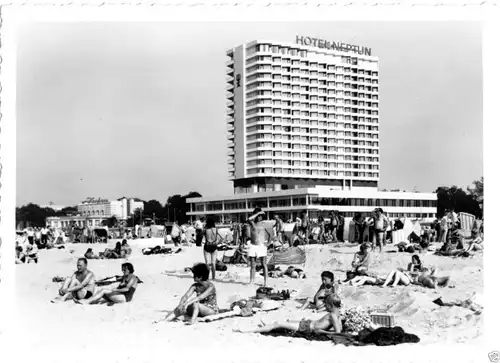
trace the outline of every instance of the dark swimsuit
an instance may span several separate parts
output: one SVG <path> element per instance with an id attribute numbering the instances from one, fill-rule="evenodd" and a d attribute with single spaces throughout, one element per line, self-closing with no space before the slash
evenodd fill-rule
<path id="1" fill-rule="evenodd" d="M 136 290 L 136 288 L 131 286 L 127 292 L 123 292 L 120 294 L 123 294 L 125 298 L 126 302 L 130 302 L 132 299 Z M 128 284 L 128 281 L 122 281 L 118 287 L 118 288 L 122 288 L 127 286 L 126 285 Z"/>

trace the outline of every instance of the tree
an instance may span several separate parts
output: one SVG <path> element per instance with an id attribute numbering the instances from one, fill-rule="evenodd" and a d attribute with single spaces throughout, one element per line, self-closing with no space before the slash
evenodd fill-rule
<path id="1" fill-rule="evenodd" d="M 112 228 L 118 225 L 118 220 L 116 216 L 114 215 L 113 215 L 102 222 L 103 225 L 109 227 L 107 228 Z"/>
<path id="2" fill-rule="evenodd" d="M 467 189 L 469 193 L 475 201 L 477 201 L 482 211 L 483 209 L 483 201 L 484 181 L 484 177 L 482 177 L 478 180 L 472 182 L 473 186 L 471 187 L 467 187 Z"/>
<path id="3" fill-rule="evenodd" d="M 66 207 L 56 212 L 56 216 L 61 216 L 59 217 L 66 216 L 74 216 L 78 214 L 78 210 L 76 206 L 69 206 L 71 207 Z"/>
<path id="4" fill-rule="evenodd" d="M 189 219 L 187 213 L 189 210 L 189 206 L 185 199 L 191 198 L 195 198 L 203 196 L 196 191 L 192 191 L 187 194 L 183 196 L 178 194 L 168 197 L 167 201 L 165 205 L 165 213 L 169 222 L 176 220 L 181 224 L 186 223 Z"/>
<path id="5" fill-rule="evenodd" d="M 42 208 L 38 205 L 33 203 L 28 204 L 23 206 L 16 209 L 16 225 L 22 227 L 30 226 L 35 227 L 41 227 L 46 225 L 46 217 L 56 216 L 56 212 L 51 208 Z"/>
<path id="6" fill-rule="evenodd" d="M 478 202 L 473 197 L 471 194 L 467 194 L 464 190 L 456 186 L 448 187 L 441 186 L 436 189 L 437 197 L 437 215 L 440 219 L 444 214 L 445 210 L 453 208 L 458 213 L 463 212 L 472 214 L 478 218 L 482 217 L 481 209 Z"/>
<path id="7" fill-rule="evenodd" d="M 144 207 L 143 216 L 147 217 L 148 218 L 159 217 L 163 217 L 164 213 L 164 211 L 163 207 L 159 201 L 155 200 L 151 200 L 149 201 L 144 203 Z"/>

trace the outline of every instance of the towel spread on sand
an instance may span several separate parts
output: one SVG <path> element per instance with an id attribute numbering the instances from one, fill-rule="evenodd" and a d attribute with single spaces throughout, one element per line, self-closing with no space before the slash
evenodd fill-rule
<path id="1" fill-rule="evenodd" d="M 304 249 L 298 247 L 294 247 L 283 251 L 277 251 L 273 252 L 267 264 L 280 265 L 302 265 L 306 263 L 306 253 Z"/>
<path id="2" fill-rule="evenodd" d="M 278 336 L 285 337 L 301 338 L 312 341 L 331 341 L 335 344 L 340 344 L 348 346 L 356 346 L 373 345 L 382 346 L 395 345 L 407 343 L 417 343 L 421 340 L 419 337 L 413 334 L 408 334 L 400 327 L 389 328 L 383 327 L 373 331 L 369 330 L 364 330 L 356 336 L 354 335 L 339 333 L 326 333 L 322 334 L 318 333 L 312 333 L 298 332 L 282 329 L 277 329 L 270 332 L 259 333 L 263 335 L 278 337 Z"/>

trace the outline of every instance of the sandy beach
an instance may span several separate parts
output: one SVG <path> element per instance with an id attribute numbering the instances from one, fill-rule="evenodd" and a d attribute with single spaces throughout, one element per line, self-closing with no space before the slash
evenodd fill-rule
<path id="1" fill-rule="evenodd" d="M 144 256 L 141 252 L 142 248 L 164 243 L 162 239 L 144 239 L 129 242 L 134 252 L 129 260 L 144 283 L 139 285 L 133 301 L 128 304 L 109 306 L 104 305 L 82 306 L 72 302 L 53 304 L 49 301 L 57 295 L 58 284 L 51 281 L 54 276 L 68 276 L 75 270 L 76 260 L 91 246 L 96 253 L 104 250 L 105 244 L 84 245 L 66 245 L 65 249 L 41 250 L 39 264 L 16 265 L 16 296 L 18 312 L 22 317 L 18 325 L 24 341 L 29 341 L 29 350 L 24 354 L 36 356 L 48 362 L 63 361 L 84 361 L 87 356 L 100 361 L 97 355 L 112 352 L 105 361 L 121 362 L 186 361 L 205 350 L 213 355 L 207 360 L 232 361 L 257 361 L 261 355 L 271 361 L 278 361 L 269 357 L 291 357 L 299 360 L 303 357 L 327 357 L 334 352 L 338 354 L 368 348 L 335 346 L 330 342 L 312 342 L 300 339 L 266 337 L 256 334 L 247 335 L 235 333 L 231 330 L 238 326 L 245 328 L 257 325 L 261 318 L 269 322 L 288 318 L 319 317 L 311 311 L 299 311 L 300 303 L 292 299 L 285 302 L 279 310 L 257 314 L 248 318 L 239 317 L 187 326 L 181 322 L 152 324 L 153 320 L 160 318 L 173 308 L 193 281 L 191 275 L 183 272 L 164 274 L 165 271 L 181 271 L 185 268 L 203 260 L 201 247 L 183 247 L 180 254 Z M 445 300 L 466 299 L 474 292 L 482 294 L 483 288 L 482 253 L 467 259 L 434 256 L 429 252 L 420 256 L 426 265 L 437 267 L 442 275 L 450 275 L 456 287 L 432 290 L 417 286 L 386 288 L 372 286 L 352 287 L 343 285 L 340 292 L 344 307 L 359 306 L 386 310 L 394 314 L 397 325 L 420 337 L 421 341 L 417 346 L 471 345 L 480 343 L 483 332 L 483 316 L 461 307 L 441 307 L 431 302 L 440 296 Z M 300 297 L 313 295 L 320 283 L 320 273 L 324 270 L 333 270 L 336 279 L 343 279 L 357 247 L 307 246 L 306 280 L 297 280 L 289 278 L 269 279 L 269 285 L 279 290 L 286 289 L 297 290 Z M 226 308 L 236 299 L 254 296 L 256 287 L 248 285 L 249 272 L 247 267 L 228 265 L 227 272 L 219 272 L 216 284 L 219 307 Z M 382 273 L 398 267 L 406 267 L 411 257 L 409 253 L 374 253 L 373 270 Z M 91 260 L 88 267 L 100 278 L 120 274 L 120 266 L 125 260 Z M 259 274 L 257 284 L 264 280 Z M 107 244 L 114 247 L 115 239 Z"/>

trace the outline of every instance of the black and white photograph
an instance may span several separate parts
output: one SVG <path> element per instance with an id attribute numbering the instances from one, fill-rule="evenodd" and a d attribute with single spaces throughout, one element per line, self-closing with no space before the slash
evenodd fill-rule
<path id="1" fill-rule="evenodd" d="M 49 362 L 70 361 L 123 362 L 190 361 L 190 354 L 207 361 L 327 361 L 334 354 L 356 355 L 370 347 L 391 361 L 393 352 L 476 347 L 485 342 L 484 250 L 490 251 L 484 236 L 484 142 L 483 138 L 484 58 L 482 21 L 298 21 L 108 20 L 87 18 L 83 21 L 24 21 L 15 29 L 15 122 L 15 188 L 10 230 L 4 227 L 2 254 L 14 257 L 13 276 L 16 329 L 29 351 L 17 353 Z M 499 360 L 493 346 L 477 362 Z"/>

